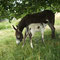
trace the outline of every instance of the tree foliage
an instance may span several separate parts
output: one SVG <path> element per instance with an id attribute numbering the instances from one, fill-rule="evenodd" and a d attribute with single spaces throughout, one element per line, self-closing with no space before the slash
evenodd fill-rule
<path id="1" fill-rule="evenodd" d="M 24 14 L 32 13 L 39 12 L 42 10 L 49 9 L 49 10 L 53 10 L 54 12 L 58 11 L 59 13 L 60 9 L 60 0 L 0 0 L 0 19 L 2 19 L 6 18 L 11 19 L 12 17 L 19 18 Z"/>

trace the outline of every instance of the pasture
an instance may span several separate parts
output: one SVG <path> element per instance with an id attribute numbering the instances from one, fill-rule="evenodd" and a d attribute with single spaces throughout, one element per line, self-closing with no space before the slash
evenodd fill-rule
<path id="1" fill-rule="evenodd" d="M 16 40 L 14 32 L 14 30 L 11 25 L 12 25 L 13 22 L 14 25 L 17 24 L 18 21 L 12 21 L 12 23 L 6 22 L 1 22 L 0 25 L 0 60 L 60 60 L 60 20 L 56 20 L 55 22 L 56 34 L 56 38 L 54 39 L 51 38 L 51 31 L 49 27 L 47 26 L 45 30 L 45 35 L 44 33 L 45 37 L 44 40 L 45 38 L 45 47 L 43 44 L 41 40 L 41 33 L 39 32 L 37 32 L 33 38 L 33 44 L 34 48 L 33 49 L 30 47 L 29 38 L 27 38 L 25 46 L 22 48 L 22 42 L 20 45 L 16 45 L 16 41 L 15 43 Z"/>

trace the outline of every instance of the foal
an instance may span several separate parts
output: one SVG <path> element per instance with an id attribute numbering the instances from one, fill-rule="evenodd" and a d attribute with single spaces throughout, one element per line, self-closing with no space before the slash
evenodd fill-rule
<path id="1" fill-rule="evenodd" d="M 42 41 L 44 44 L 44 31 L 46 24 L 45 23 L 41 24 L 42 23 L 38 24 L 32 24 L 27 27 L 26 28 L 25 35 L 24 36 L 24 40 L 23 47 L 25 43 L 25 41 L 27 36 L 29 36 L 30 40 L 31 49 L 32 47 L 33 49 L 32 38 L 34 36 L 35 32 L 41 32 L 42 37 Z"/>

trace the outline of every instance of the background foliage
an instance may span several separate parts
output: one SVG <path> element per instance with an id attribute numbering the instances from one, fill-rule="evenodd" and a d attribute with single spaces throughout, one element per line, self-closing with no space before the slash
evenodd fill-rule
<path id="1" fill-rule="evenodd" d="M 13 17 L 18 18 L 22 17 L 22 14 L 32 13 L 39 12 L 42 10 L 49 9 L 49 10 L 53 10 L 54 12 L 58 11 L 59 13 L 60 9 L 60 0 L 0 0 L 0 19 L 4 19 L 7 18 L 11 20 Z"/>

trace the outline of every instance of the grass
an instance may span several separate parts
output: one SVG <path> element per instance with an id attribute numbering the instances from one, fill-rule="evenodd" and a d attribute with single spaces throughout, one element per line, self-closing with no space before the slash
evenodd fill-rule
<path id="1" fill-rule="evenodd" d="M 60 20 L 55 20 L 55 24 L 58 25 L 60 25 Z"/>
<path id="2" fill-rule="evenodd" d="M 22 43 L 23 43 L 22 41 L 20 45 L 16 45 L 15 40 L 16 42 L 16 38 L 15 37 L 13 28 L 11 27 L 12 23 L 11 24 L 7 22 L 4 22 L 0 23 L 0 28 L 1 26 L 0 31 L 0 60 L 60 60 L 60 21 L 58 20 L 57 19 L 55 23 L 56 33 L 56 38 L 54 39 L 51 38 L 51 30 L 48 28 L 46 28 L 45 33 L 45 47 L 43 44 L 41 40 L 41 36 L 40 32 L 37 32 L 33 38 L 33 42 L 34 48 L 33 49 L 30 47 L 29 38 L 27 38 L 25 46 L 22 48 Z M 14 24 L 16 24 L 17 21 L 13 23 Z"/>

